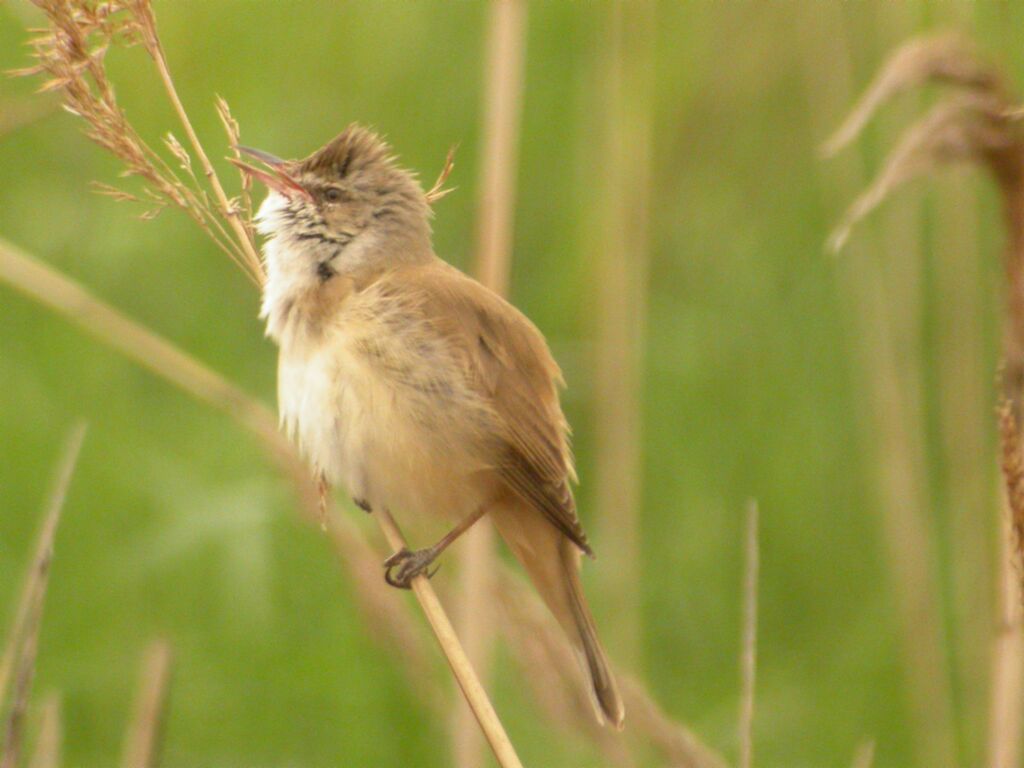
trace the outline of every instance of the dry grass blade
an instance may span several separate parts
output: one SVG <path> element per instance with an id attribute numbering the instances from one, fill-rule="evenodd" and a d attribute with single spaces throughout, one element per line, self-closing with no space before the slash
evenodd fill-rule
<path id="1" fill-rule="evenodd" d="M 14 685 L 13 699 L 7 719 L 0 768 L 17 768 L 24 732 L 24 721 L 34 675 L 39 634 L 53 551 L 54 540 L 68 490 L 86 432 L 86 426 L 80 423 L 69 434 L 51 491 L 33 557 L 0 668 L 0 706 L 5 701 L 8 685 L 12 680 Z"/>
<path id="2" fill-rule="evenodd" d="M 432 205 L 445 197 L 452 192 L 456 188 L 445 188 L 444 185 L 452 172 L 454 168 L 454 159 L 458 146 L 454 144 L 449 150 L 446 156 L 445 162 L 437 179 L 431 188 L 425 194 L 428 204 Z"/>
<path id="3" fill-rule="evenodd" d="M 412 579 L 412 589 L 426 616 L 456 680 L 499 764 L 503 768 L 523 768 L 521 763 L 485 691 L 427 577 L 422 574 Z M 390 546 L 396 551 L 407 549 L 407 543 L 389 511 L 382 507 L 375 510 L 374 514 Z"/>
<path id="4" fill-rule="evenodd" d="M 149 0 L 133 0 L 141 26 L 143 43 L 153 59 L 167 94 L 193 148 L 199 159 L 208 182 L 214 193 L 218 202 L 220 214 L 227 219 L 236 236 L 236 246 L 241 253 L 244 266 L 260 285 L 265 279 L 262 262 L 257 251 L 251 228 L 241 220 L 238 209 L 231 204 L 182 104 L 171 76 L 164 51 L 158 36 L 155 17 Z"/>
<path id="5" fill-rule="evenodd" d="M 594 219 L 594 258 L 593 331 L 595 335 L 593 362 L 595 461 L 592 469 L 596 537 L 601 543 L 602 566 L 598 576 L 606 610 L 617 619 L 603 630 L 605 641 L 621 668 L 637 667 L 641 661 L 642 616 L 639 586 L 641 579 L 643 388 L 649 263 L 653 153 L 653 120 L 656 24 L 654 0 L 616 0 L 603 6 L 605 55 L 597 59 L 602 98 L 601 163 L 596 164 Z"/>
<path id="6" fill-rule="evenodd" d="M 516 194 L 516 177 L 520 138 L 527 9 L 525 0 L 493 0 L 490 4 L 489 30 L 486 42 L 483 135 L 476 233 L 476 276 L 485 286 L 502 295 L 508 294 Z M 464 639 L 467 653 L 484 681 L 489 677 L 493 650 L 493 610 L 490 596 L 496 560 L 494 527 L 488 518 L 479 521 L 467 535 L 460 554 L 459 597 L 455 613 L 460 636 Z M 470 713 L 461 705 L 453 710 L 451 732 L 454 763 L 458 768 L 471 768 L 481 763 L 483 745 Z"/>
<path id="7" fill-rule="evenodd" d="M 177 96 L 157 34 L 150 0 L 114 0 L 99 4 L 85 0 L 32 0 L 45 15 L 50 26 L 31 40 L 35 65 L 11 73 L 24 76 L 44 75 L 49 78 L 39 90 L 60 91 L 66 111 L 86 122 L 86 136 L 119 159 L 125 166 L 124 176 L 138 177 L 144 184 L 143 193 L 133 198 L 146 200 L 150 207 L 141 216 L 152 219 L 170 204 L 184 211 L 257 286 L 263 279 L 262 267 L 250 230 L 239 219 L 238 211 L 230 204 Z M 187 174 L 185 182 L 136 130 L 117 101 L 106 67 L 106 55 L 111 47 L 126 47 L 142 44 L 156 65 L 162 82 L 204 171 L 206 185 L 218 201 L 217 209 L 211 205 L 205 188 L 191 171 L 191 161 L 182 146 L 175 141 L 169 147 Z"/>
<path id="8" fill-rule="evenodd" d="M 41 720 L 34 751 L 29 764 L 29 768 L 58 768 L 61 761 L 62 729 L 60 696 L 55 693 L 50 695 L 43 701 Z"/>
<path id="9" fill-rule="evenodd" d="M 756 673 L 757 601 L 759 569 L 758 519 L 759 513 L 756 501 L 751 501 L 748 508 L 745 548 L 746 569 L 744 574 L 742 639 L 741 646 L 741 678 L 742 682 L 738 725 L 740 753 L 738 768 L 751 768 L 753 764 L 753 737 L 752 730 L 754 714 Z"/>
<path id="10" fill-rule="evenodd" d="M 856 751 L 852 764 L 852 768 L 871 768 L 874 762 L 875 750 L 875 741 L 870 739 L 861 744 Z"/>
<path id="11" fill-rule="evenodd" d="M 822 152 L 827 157 L 833 156 L 854 141 L 878 109 L 895 96 L 929 82 L 943 82 L 968 88 L 991 92 L 999 87 L 999 82 L 992 69 L 980 61 L 970 42 L 957 33 L 947 33 L 911 40 L 893 53 L 839 128 L 823 145 Z"/>
<path id="12" fill-rule="evenodd" d="M 156 640 L 148 647 L 141 662 L 133 719 L 126 733 L 121 768 L 154 768 L 158 763 L 159 749 L 162 736 L 171 677 L 173 654 L 169 643 L 163 640 Z"/>
<path id="13" fill-rule="evenodd" d="M 1014 410 L 1010 401 L 1004 401 L 999 410 L 999 424 L 1001 455 L 1001 466 L 1006 492 L 1006 497 L 1009 509 L 1014 543 L 1020 562 L 1024 562 L 1024 460 L 1018 423 L 1014 416 Z M 1024 580 L 1024 572 L 1018 575 Z M 1022 583 L 1022 595 L 1024 595 L 1024 583 Z"/>
<path id="14" fill-rule="evenodd" d="M 238 148 L 241 142 L 240 126 L 233 116 L 227 101 L 218 95 L 216 99 L 216 106 L 219 117 L 225 130 L 232 153 L 231 159 L 240 163 L 241 157 Z M 240 198 L 242 221 L 248 232 L 250 240 L 255 241 L 255 237 L 251 226 L 254 210 L 251 197 L 253 178 L 251 174 L 246 173 L 239 169 L 240 182 L 241 188 Z"/>
<path id="15" fill-rule="evenodd" d="M 19 100 L 9 99 L 0 104 L 0 138 L 18 129 L 29 125 L 54 113 L 59 106 L 59 102 L 51 99 L 42 99 L 36 98 Z"/>
<path id="16" fill-rule="evenodd" d="M 843 248 L 854 226 L 875 209 L 892 191 L 914 178 L 949 163 L 968 161 L 989 163 L 998 174 L 1007 166 L 1007 154 L 1016 144 L 1010 133 L 1013 129 L 1005 114 L 1005 103 L 990 93 L 962 93 L 936 105 L 931 112 L 909 129 L 887 159 L 882 170 L 870 185 L 849 208 L 829 239 L 828 248 L 835 253 Z"/>

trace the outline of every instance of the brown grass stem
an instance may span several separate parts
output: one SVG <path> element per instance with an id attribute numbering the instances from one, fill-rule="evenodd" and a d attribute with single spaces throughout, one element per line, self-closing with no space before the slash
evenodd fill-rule
<path id="1" fill-rule="evenodd" d="M 602 591 L 616 620 L 609 628 L 608 644 L 626 668 L 638 666 L 641 633 L 640 568 L 641 447 L 642 439 L 641 398 L 649 244 L 652 137 L 654 4 L 648 0 L 616 0 L 607 6 L 607 20 L 599 66 L 603 84 L 602 125 L 603 139 L 600 188 L 596 263 L 594 401 L 595 437 L 595 513 L 602 550 Z"/>
<path id="2" fill-rule="evenodd" d="M 53 693 L 46 697 L 41 707 L 40 725 L 36 738 L 36 743 L 29 764 L 29 768 L 58 768 L 61 761 L 62 734 L 61 701 L 59 694 Z"/>
<path id="3" fill-rule="evenodd" d="M 524 70 L 527 7 L 524 0 L 491 0 L 485 54 L 483 141 L 480 164 L 480 189 L 477 215 L 476 276 L 483 284 L 502 295 L 507 295 L 510 278 Z M 458 602 L 455 610 L 456 624 L 468 655 L 481 679 L 488 680 L 493 652 L 493 619 L 490 595 L 495 563 L 495 530 L 486 516 L 468 532 L 460 552 Z M 472 714 L 466 706 L 458 706 L 453 710 L 452 729 L 453 763 L 460 768 L 473 768 L 481 763 L 482 742 Z"/>
<path id="4" fill-rule="evenodd" d="M 436 594 L 428 578 L 422 574 L 412 580 L 412 589 L 423 610 L 461 690 L 492 750 L 501 768 L 523 768 L 521 763 L 501 723 Z M 389 511 L 383 507 L 373 512 L 390 546 L 396 551 L 407 548 L 407 543 Z"/>
<path id="5" fill-rule="evenodd" d="M 857 251 L 837 262 L 840 293 L 853 320 L 862 389 L 867 403 L 865 444 L 873 446 L 880 520 L 899 629 L 915 753 L 919 764 L 935 768 L 946 768 L 957 764 L 952 697 L 944 640 L 944 623 L 936 580 L 937 554 L 927 514 L 930 504 L 925 476 L 924 427 L 920 400 L 921 386 L 917 357 L 918 303 L 914 278 L 921 265 L 908 259 L 885 258 L 888 252 L 902 256 L 917 254 L 918 244 L 907 239 L 906 223 L 913 218 L 904 213 L 887 221 L 881 236 L 867 242 L 867 234 L 849 245 Z M 825 115 L 841 114 L 852 99 L 851 53 L 837 6 L 822 6 L 821 13 L 811 16 L 800 47 L 807 52 L 805 71 L 810 100 L 817 106 L 815 131 L 825 135 Z M 864 171 L 854 158 L 837 159 L 825 191 L 834 202 L 863 185 Z M 820 65 L 825 44 L 832 66 L 823 71 Z"/>
<path id="6" fill-rule="evenodd" d="M 875 742 L 872 738 L 858 746 L 851 764 L 852 768 L 872 768 L 875 756 Z"/>
<path id="7" fill-rule="evenodd" d="M 149 2 L 140 2 L 140 16 L 144 19 L 144 43 L 154 61 L 165 91 L 202 166 L 204 174 L 217 200 L 220 212 L 232 228 L 244 258 L 244 266 L 257 281 L 258 286 L 266 279 L 262 263 L 250 231 L 241 220 L 237 207 L 230 202 L 211 162 L 196 133 L 180 98 L 170 73 L 163 47 L 158 37 L 155 17 Z"/>
<path id="8" fill-rule="evenodd" d="M 164 726 L 172 672 L 173 653 L 170 644 L 165 640 L 156 640 L 149 645 L 142 658 L 139 671 L 138 684 L 132 719 L 126 731 L 121 764 L 122 768 L 155 768 L 159 763 L 159 755 Z"/>
<path id="9" fill-rule="evenodd" d="M 1021 724 L 1024 713 L 1024 701 L 1022 687 L 1024 683 L 1024 610 L 1022 610 L 1020 577 L 1022 567 L 1013 518 L 1017 513 L 1010 508 L 1014 502 L 1009 497 L 1015 494 L 1004 481 L 1001 485 L 1004 515 L 1000 545 L 999 599 L 996 631 L 992 641 L 987 743 L 987 768 L 1015 768 L 1020 765 L 1021 745 Z M 1004 425 L 1013 423 L 1004 410 Z"/>
<path id="10" fill-rule="evenodd" d="M 759 511 L 756 501 L 751 501 L 748 507 L 745 536 L 745 568 L 743 584 L 743 613 L 741 647 L 741 691 L 738 724 L 739 757 L 738 768 L 753 768 L 753 725 L 755 701 L 757 648 L 757 630 L 759 563 L 758 521 Z"/>
<path id="11" fill-rule="evenodd" d="M 35 670 L 39 635 L 53 554 L 54 541 L 68 491 L 85 435 L 86 425 L 80 424 L 71 430 L 65 444 L 46 507 L 34 554 L 28 569 L 22 594 L 0 666 L 0 708 L 5 701 L 8 685 L 13 682 L 13 696 L 6 722 L 0 768 L 17 768 L 24 734 L 24 723 Z"/>

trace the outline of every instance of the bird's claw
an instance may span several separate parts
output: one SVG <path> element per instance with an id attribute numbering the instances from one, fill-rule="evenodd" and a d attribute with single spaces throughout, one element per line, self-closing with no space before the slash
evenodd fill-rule
<path id="1" fill-rule="evenodd" d="M 429 579 L 435 574 L 440 566 L 440 563 L 432 569 L 430 567 L 434 560 L 436 554 L 429 549 L 424 549 L 412 551 L 406 548 L 402 548 L 384 561 L 385 573 L 385 580 L 391 586 L 402 589 L 410 589 L 412 580 L 419 575 L 424 575 Z"/>

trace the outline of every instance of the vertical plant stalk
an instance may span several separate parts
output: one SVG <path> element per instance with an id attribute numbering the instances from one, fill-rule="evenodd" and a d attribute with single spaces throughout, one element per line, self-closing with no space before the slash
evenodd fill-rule
<path id="1" fill-rule="evenodd" d="M 889 249 L 895 233 L 887 226 L 883 236 L 864 243 L 870 233 L 865 232 L 838 263 L 840 289 L 853 320 L 860 371 L 869 409 L 870 438 L 865 434 L 864 443 L 875 446 L 874 461 L 883 535 L 900 636 L 916 762 L 929 768 L 948 768 L 956 764 L 953 711 L 936 577 L 936 555 L 925 511 L 929 508 L 924 475 L 924 450 L 920 439 L 923 429 L 918 404 L 920 383 L 914 370 L 901 362 L 907 345 L 914 349 L 917 340 L 907 337 L 917 320 L 904 312 L 894 312 L 890 306 L 906 297 L 892 296 L 879 260 Z M 841 114 L 852 99 L 850 56 L 838 6 L 825 5 L 811 19 L 814 28 L 806 30 L 801 46 L 807 53 L 805 72 L 811 103 L 816 105 L 817 132 L 827 135 L 822 116 Z M 835 169 L 830 197 L 837 201 L 863 185 L 864 171 L 848 160 Z M 905 291 L 912 286 L 904 273 L 896 276 Z M 828 69 L 820 67 L 827 48 Z M 904 254 L 893 252 L 893 260 Z"/>
<path id="2" fill-rule="evenodd" d="M 964 754 L 970 764 L 982 760 L 988 694 L 990 653 L 993 637 L 998 573 L 997 552 L 993 550 L 993 533 L 1000 504 L 993 492 L 991 448 L 988 439 L 992 379 L 983 355 L 985 334 L 981 324 L 986 312 L 981 287 L 983 257 L 979 250 L 977 193 L 973 184 L 940 184 L 935 191 L 934 281 L 942 300 L 936 304 L 937 324 L 939 415 L 944 463 L 943 479 L 951 540 L 956 542 L 955 556 L 949 559 L 952 581 L 952 635 L 956 649 Z"/>
<path id="3" fill-rule="evenodd" d="M 597 261 L 595 404 L 596 444 L 596 515 L 601 533 L 604 582 L 602 588 L 616 621 L 609 627 L 609 643 L 625 666 L 637 668 L 641 635 L 640 604 L 641 406 L 643 352 L 649 243 L 652 135 L 654 7 L 650 0 L 613 0 L 608 9 L 607 54 L 602 53 L 607 108 L 601 201 L 601 237 Z"/>
<path id="4" fill-rule="evenodd" d="M 1024 613 L 1022 609 L 1020 576 L 1023 567 L 1018 547 L 1024 513 L 1024 465 L 1021 460 L 1020 436 L 1009 405 L 1004 405 L 1000 413 L 1003 477 L 1002 498 L 1005 515 L 1002 524 L 999 590 L 999 615 L 992 648 L 988 735 L 988 768 L 1015 768 L 1019 765 L 1021 749 L 1022 693 L 1022 681 L 1024 677 Z"/>
<path id="5" fill-rule="evenodd" d="M 17 768 L 24 734 L 24 722 L 34 676 L 39 635 L 53 552 L 54 541 L 67 494 L 86 432 L 85 424 L 79 424 L 69 433 L 47 505 L 34 555 L 27 573 L 25 585 L 11 630 L 0 671 L 0 710 L 5 702 L 8 685 L 13 682 L 13 697 L 5 725 L 3 747 L 0 757 L 0 768 Z"/>
<path id="6" fill-rule="evenodd" d="M 460 688 L 491 748 L 501 768 L 523 768 L 521 763 L 483 687 L 427 577 L 422 574 L 412 579 L 411 586 L 429 622 Z M 408 548 L 406 541 L 387 508 L 382 507 L 373 511 L 391 548 L 397 551 Z"/>
<path id="7" fill-rule="evenodd" d="M 54 693 L 47 696 L 42 705 L 41 721 L 35 747 L 28 768 L 58 768 L 61 761 L 62 731 L 61 702 L 59 694 Z"/>
<path id="8" fill-rule="evenodd" d="M 170 644 L 164 640 L 156 640 L 148 647 L 141 661 L 133 718 L 126 733 L 121 764 L 122 768 L 154 768 L 158 765 L 167 707 L 172 670 L 173 653 Z"/>
<path id="9" fill-rule="evenodd" d="M 490 0 L 484 92 L 485 100 L 477 228 L 476 275 L 484 285 L 504 296 L 508 292 L 512 246 L 526 40 L 526 5 L 524 0 Z M 456 622 L 467 653 L 481 679 L 488 680 L 493 648 L 493 604 L 490 597 L 496 562 L 494 527 L 485 516 L 469 530 L 460 552 L 459 601 L 455 610 Z M 481 763 L 483 744 L 472 713 L 466 705 L 454 707 L 451 725 L 453 762 L 459 768 L 474 768 Z"/>
<path id="10" fill-rule="evenodd" d="M 874 763 L 875 749 L 875 740 L 867 740 L 858 747 L 851 764 L 852 768 L 872 768 Z"/>
<path id="11" fill-rule="evenodd" d="M 158 36 L 155 16 L 148 0 L 142 0 L 138 5 L 138 15 L 142 19 L 143 42 L 154 62 L 167 95 L 201 164 L 205 176 L 216 198 L 221 213 L 231 226 L 244 258 L 244 265 L 261 287 L 265 280 L 265 273 L 251 231 L 242 220 L 238 208 L 229 199 L 193 127 L 171 76 L 163 48 Z"/>
<path id="12" fill-rule="evenodd" d="M 755 705 L 757 647 L 757 631 L 759 564 L 758 522 L 759 512 L 756 501 L 751 501 L 748 508 L 745 542 L 745 569 L 743 587 L 743 614 L 741 648 L 741 692 L 738 723 L 739 762 L 737 768 L 753 768 L 753 724 Z"/>

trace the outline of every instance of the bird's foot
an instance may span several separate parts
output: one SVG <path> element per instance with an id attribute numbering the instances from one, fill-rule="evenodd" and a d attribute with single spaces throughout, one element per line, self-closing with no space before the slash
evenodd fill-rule
<path id="1" fill-rule="evenodd" d="M 389 557 L 384 563 L 385 570 L 385 579 L 390 586 L 403 589 L 410 589 L 412 580 L 421 574 L 425 574 L 427 578 L 431 578 L 440 566 L 429 570 L 438 553 L 431 548 L 410 551 L 406 548 L 402 548 Z"/>

